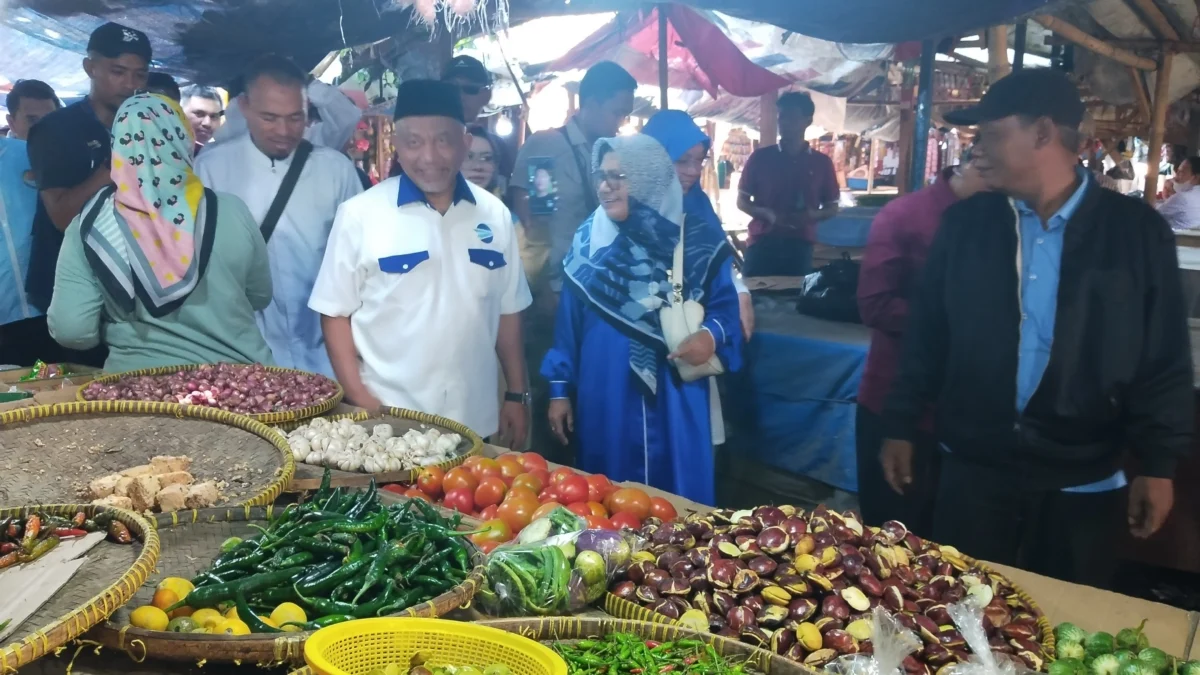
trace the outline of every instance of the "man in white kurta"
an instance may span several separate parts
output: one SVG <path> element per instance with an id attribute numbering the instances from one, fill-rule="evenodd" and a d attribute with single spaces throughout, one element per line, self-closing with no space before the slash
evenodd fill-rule
<path id="1" fill-rule="evenodd" d="M 344 204 L 339 211 L 309 305 L 321 314 L 334 367 L 351 403 L 368 407 L 387 405 L 440 415 L 461 422 L 485 437 L 500 432 L 512 446 L 520 447 L 525 440 L 527 395 L 519 313 L 532 302 L 522 266 L 511 212 L 498 198 L 466 181 L 459 171 L 467 146 L 457 90 L 442 83 L 416 80 L 403 83 L 398 96 L 397 148 L 405 174 L 386 180 Z M 502 407 L 496 395 L 501 366 L 509 387 Z"/>
<path id="2" fill-rule="evenodd" d="M 258 323 L 278 365 L 333 376 L 317 313 L 306 305 L 323 257 L 337 207 L 363 190 L 351 160 L 335 150 L 314 145 L 297 183 L 267 244 L 274 292 L 273 304 L 258 314 Z M 247 76 L 247 90 L 239 102 L 246 115 L 250 133 L 210 146 L 196 159 L 195 172 L 207 187 L 239 196 L 261 225 L 290 167 L 305 130 L 307 105 L 303 72 L 276 56 L 267 61 L 254 64 Z"/>

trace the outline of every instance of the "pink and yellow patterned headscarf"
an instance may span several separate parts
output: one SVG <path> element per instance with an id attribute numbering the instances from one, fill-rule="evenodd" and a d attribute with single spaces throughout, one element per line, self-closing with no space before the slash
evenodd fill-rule
<path id="1" fill-rule="evenodd" d="M 115 188 L 97 213 L 97 217 L 81 231 L 89 250 L 89 256 L 104 285 L 121 305 L 131 307 L 135 299 L 142 301 L 153 315 L 160 316 L 176 309 L 194 288 L 205 270 L 213 233 L 200 212 L 205 189 L 192 170 L 193 132 L 179 104 L 161 95 L 145 94 L 129 98 L 117 111 L 112 132 L 113 141 L 111 175 Z"/>

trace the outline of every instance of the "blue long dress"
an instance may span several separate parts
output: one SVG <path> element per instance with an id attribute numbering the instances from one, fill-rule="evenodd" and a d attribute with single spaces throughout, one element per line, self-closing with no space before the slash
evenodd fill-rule
<path id="1" fill-rule="evenodd" d="M 647 396 L 630 367 L 630 339 L 589 306 L 567 285 L 561 297 L 556 320 L 554 345 L 543 362 L 541 374 L 553 382 L 567 382 L 573 404 L 579 467 L 585 471 L 605 474 L 613 481 L 639 481 L 705 505 L 715 504 L 713 446 L 711 439 L 709 379 L 684 384 L 663 354 L 658 361 L 657 394 Z M 727 259 L 712 277 L 706 295 L 704 324 L 716 337 L 717 352 L 728 372 L 741 368 L 741 337 L 737 295 L 732 283 L 731 260 Z"/>

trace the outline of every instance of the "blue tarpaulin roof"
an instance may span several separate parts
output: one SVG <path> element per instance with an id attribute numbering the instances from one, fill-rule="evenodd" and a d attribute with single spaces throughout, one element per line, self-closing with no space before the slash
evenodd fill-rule
<path id="1" fill-rule="evenodd" d="M 330 50 L 367 43 L 404 33 L 410 26 L 410 10 L 399 10 L 396 0 L 195 0 L 180 2 L 162 0 L 0 0 L 0 74 L 9 79 L 38 78 L 70 91 L 81 86 L 77 57 L 84 52 L 89 32 L 106 20 L 116 21 L 144 31 L 150 36 L 155 54 L 155 66 L 190 79 L 214 83 L 224 82 L 251 57 L 269 50 L 291 55 L 302 65 L 312 66 Z M 1015 17 L 1045 10 L 1054 0 L 817 0 L 687 0 L 686 4 L 772 25 L 829 41 L 856 43 L 894 43 L 958 34 L 1011 20 Z M 636 3 L 631 0 L 510 0 L 513 23 L 551 14 L 600 12 L 624 9 Z"/>

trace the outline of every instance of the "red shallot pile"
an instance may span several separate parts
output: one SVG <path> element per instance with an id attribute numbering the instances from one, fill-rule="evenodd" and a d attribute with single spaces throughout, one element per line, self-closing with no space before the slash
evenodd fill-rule
<path id="1" fill-rule="evenodd" d="M 112 383 L 93 382 L 84 388 L 85 400 L 128 400 L 157 401 L 213 407 L 241 414 L 258 414 L 296 410 L 315 405 L 334 396 L 337 388 L 333 381 L 321 375 L 292 371 L 270 370 L 260 364 L 251 365 L 221 363 L 159 375 L 125 376 Z"/>

